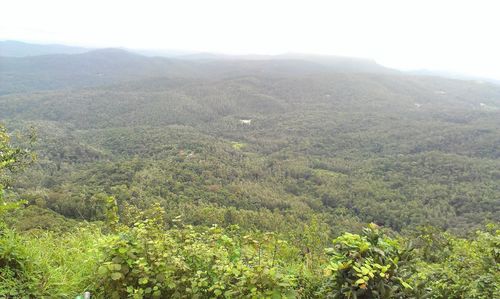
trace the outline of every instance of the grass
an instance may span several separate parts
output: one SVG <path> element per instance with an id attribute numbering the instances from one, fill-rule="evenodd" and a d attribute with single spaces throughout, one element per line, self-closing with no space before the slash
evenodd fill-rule
<path id="1" fill-rule="evenodd" d="M 19 241 L 24 248 L 24 253 L 31 264 L 29 268 L 31 278 L 36 276 L 35 283 L 35 289 L 37 294 L 54 298 L 73 298 L 79 294 L 92 289 L 92 281 L 100 258 L 98 250 L 101 244 L 107 237 L 101 234 L 98 228 L 91 226 L 82 226 L 70 232 L 62 234 L 46 231 L 32 231 L 28 233 L 20 234 Z"/>

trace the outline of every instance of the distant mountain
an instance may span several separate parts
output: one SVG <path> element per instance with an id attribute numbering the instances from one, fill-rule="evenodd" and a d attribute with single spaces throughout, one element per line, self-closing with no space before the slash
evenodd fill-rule
<path id="1" fill-rule="evenodd" d="M 17 41 L 8 40 L 6 41 L 0 41 L 0 56 L 11 57 L 20 57 L 33 56 L 55 54 L 77 54 L 86 52 L 92 49 L 77 47 L 55 44 L 36 44 L 28 43 Z"/>
<path id="2" fill-rule="evenodd" d="M 232 74 L 236 65 L 246 64 L 246 67 L 254 68 L 259 73 L 263 73 L 262 66 L 269 67 L 268 71 L 280 74 L 284 72 L 305 71 L 311 70 L 318 71 L 322 70 L 339 72 L 360 73 L 395 74 L 401 74 L 399 70 L 388 68 L 379 64 L 372 59 L 326 55 L 291 53 L 276 55 L 248 54 L 240 55 L 232 55 L 219 53 L 164 49 L 137 49 L 121 48 L 116 50 L 153 58 L 166 58 L 201 63 L 212 73 L 215 61 L 222 69 L 222 73 L 228 72 L 227 66 L 233 63 Z M 113 56 L 108 49 L 96 49 L 56 44 L 36 44 L 10 40 L 0 41 L 0 67 L 4 69 L 6 61 L 4 57 L 29 57 L 47 55 L 72 54 L 81 54 L 94 51 L 107 51 L 106 56 Z M 500 80 L 441 70 L 420 69 L 404 72 L 411 75 L 440 77 L 454 79 L 500 84 Z M 279 63 L 269 63 L 269 61 L 282 61 Z M 0 68 L 0 78 L 4 79 L 1 74 L 2 70 Z M 106 59 L 115 59 L 112 57 L 106 57 Z M 0 85 L 0 95 L 2 90 Z"/>
<path id="3" fill-rule="evenodd" d="M 299 60 L 307 61 L 316 63 L 324 65 L 333 68 L 339 69 L 345 72 L 375 73 L 394 74 L 401 73 L 398 71 L 393 69 L 387 68 L 381 65 L 376 63 L 375 60 L 363 58 L 338 56 L 324 55 L 298 54 L 297 53 L 290 53 L 276 56 L 276 59 Z"/>
<path id="4" fill-rule="evenodd" d="M 408 73 L 421 76 L 430 76 L 441 77 L 460 80 L 467 80 L 481 82 L 487 82 L 496 84 L 500 84 L 500 80 L 499 80 L 477 76 L 468 75 L 454 72 L 453 72 L 438 70 L 418 69 L 420 70 L 416 70 L 410 71 Z"/>
<path id="5" fill-rule="evenodd" d="M 373 60 L 361 58 L 348 57 L 324 55 L 302 54 L 291 53 L 276 55 L 258 55 L 254 54 L 242 55 L 229 55 L 205 52 L 203 53 L 196 53 L 178 56 L 175 58 L 189 60 L 206 60 L 204 61 L 216 60 L 237 61 L 235 60 L 252 61 L 300 61 L 315 64 L 334 69 L 338 71 L 345 72 L 384 73 L 388 74 L 393 73 L 399 73 L 399 71 L 387 68 L 378 64 Z"/>
<path id="6" fill-rule="evenodd" d="M 213 79 L 240 76 L 250 76 L 287 77 L 323 73 L 369 73 L 390 74 L 398 72 L 383 67 L 371 61 L 352 58 L 309 56 L 220 56 L 216 54 L 197 58 L 180 58 L 148 57 L 120 49 L 100 49 L 78 54 L 58 54 L 22 57 L 0 57 L 0 94 L 16 93 L 37 90 L 50 90 L 62 88 L 87 87 L 111 84 L 132 80 L 162 77 L 173 78 L 204 78 Z"/>
<path id="7" fill-rule="evenodd" d="M 85 87 L 102 85 L 131 80 L 138 78 L 148 78 L 162 76 L 168 76 L 172 74 L 182 76 L 185 72 L 184 68 L 185 62 L 172 60 L 164 58 L 148 57 L 143 56 L 119 49 L 100 49 L 78 54 L 59 54 L 23 57 L 0 57 L 0 94 L 24 92 L 35 90 L 50 90 L 62 88 Z"/>
<path id="8" fill-rule="evenodd" d="M 127 50 L 141 55 L 153 57 L 161 57 L 174 58 L 178 58 L 187 55 L 195 54 L 196 52 L 181 50 L 173 50 L 153 49 L 127 49 Z"/>

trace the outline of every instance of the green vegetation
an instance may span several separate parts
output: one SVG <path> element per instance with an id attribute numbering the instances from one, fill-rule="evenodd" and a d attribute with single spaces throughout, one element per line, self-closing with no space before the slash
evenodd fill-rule
<path id="1" fill-rule="evenodd" d="M 147 211 L 128 210 L 130 226 L 112 221 L 103 227 L 81 226 L 66 234 L 56 235 L 50 232 L 19 234 L 10 230 L 4 231 L 0 240 L 0 259 L 2 268 L 0 294 L 7 297 L 44 296 L 63 298 L 88 290 L 100 298 L 358 298 L 496 298 L 500 293 L 498 272 L 500 231 L 491 226 L 471 239 L 457 238 L 445 233 L 423 230 L 423 234 L 413 240 L 416 244 L 406 238 L 390 238 L 372 223 L 361 235 L 346 233 L 333 240 L 333 247 L 320 251 L 305 252 L 298 246 L 274 233 L 244 232 L 236 226 L 226 228 L 183 225 L 180 217 L 172 220 L 178 224 L 165 231 L 163 209 L 156 205 Z"/>
<path id="2" fill-rule="evenodd" d="M 405 76 L 373 65 L 365 73 L 317 62 L 290 60 L 264 61 L 178 61 L 144 57 L 111 50 L 74 55 L 3 59 L 0 75 L 0 117 L 12 133 L 0 129 L 0 298 L 70 298 L 89 290 L 98 298 L 499 298 L 500 204 L 500 86 L 428 77 Z M 31 126 L 37 131 L 36 143 L 32 132 L 24 133 Z"/>
<path id="3" fill-rule="evenodd" d="M 355 296 L 373 298 L 392 298 L 411 297 L 412 287 L 407 280 L 411 274 L 408 263 L 410 261 L 409 253 L 404 251 L 396 240 L 391 239 L 380 234 L 376 225 L 372 223 L 363 236 L 347 233 L 334 240 L 334 248 L 330 249 L 331 256 L 330 265 L 326 268 L 327 274 L 331 277 L 322 291 L 323 295 L 332 294 L 336 297 L 345 297 L 350 298 Z"/>

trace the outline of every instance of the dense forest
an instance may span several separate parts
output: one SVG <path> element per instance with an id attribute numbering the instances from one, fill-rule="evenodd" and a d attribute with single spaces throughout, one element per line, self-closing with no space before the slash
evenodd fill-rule
<path id="1" fill-rule="evenodd" d="M 203 57 L 176 58 L 146 57 L 114 48 L 74 54 L 57 54 L 23 57 L 0 57 L 0 298 L 72 298 L 88 290 L 97 298 L 500 298 L 500 86 L 490 83 L 405 74 L 362 59 L 299 55 L 237 58 Z"/>

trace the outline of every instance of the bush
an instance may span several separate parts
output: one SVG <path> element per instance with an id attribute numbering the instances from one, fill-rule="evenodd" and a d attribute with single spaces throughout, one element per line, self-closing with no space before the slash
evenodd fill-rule
<path id="1" fill-rule="evenodd" d="M 9 230 L 4 230 L 0 239 L 0 297 L 4 298 L 15 297 L 27 297 L 36 295 L 36 272 L 34 274 L 32 262 L 29 258 L 27 252 L 19 239 L 15 233 Z"/>
<path id="2" fill-rule="evenodd" d="M 371 224 L 361 235 L 346 233 L 332 241 L 335 246 L 326 251 L 331 257 L 329 263 L 325 268 L 326 278 L 320 290 L 319 296 L 329 298 L 407 298 L 412 292 L 412 287 L 409 283 L 408 277 L 411 273 L 408 263 L 411 257 L 410 250 L 403 249 L 399 242 L 384 235 L 375 224 Z"/>
<path id="3" fill-rule="evenodd" d="M 108 242 L 103 249 L 105 255 L 98 270 L 99 280 L 96 288 L 99 295 L 108 298 L 272 298 L 294 297 L 295 276 L 285 271 L 283 257 L 292 256 L 284 242 L 277 240 L 274 236 L 266 235 L 259 239 L 249 236 L 239 239 L 232 237 L 230 233 L 216 226 L 209 228 L 194 228 L 189 226 L 167 230 L 163 229 L 162 209 L 156 206 L 157 216 L 137 222 L 132 228 L 120 228 L 121 232 Z"/>
<path id="4" fill-rule="evenodd" d="M 434 233 L 432 237 L 424 234 L 420 239 L 431 240 L 418 249 L 420 261 L 416 263 L 418 267 L 413 275 L 416 281 L 425 286 L 431 298 L 443 298 L 457 299 L 464 298 L 479 299 L 500 298 L 500 231 L 491 226 L 485 231 L 477 232 L 474 239 L 467 239 L 457 238 L 445 233 Z M 447 246 L 446 251 L 442 248 L 436 248 L 436 242 L 445 239 Z M 436 251 L 430 261 L 427 253 L 431 247 Z"/>

